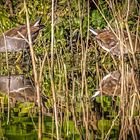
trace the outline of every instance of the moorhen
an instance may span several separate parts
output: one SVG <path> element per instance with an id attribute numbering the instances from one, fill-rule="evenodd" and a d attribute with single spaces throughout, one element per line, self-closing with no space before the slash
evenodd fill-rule
<path id="1" fill-rule="evenodd" d="M 122 75 L 120 71 L 118 70 L 111 72 L 105 76 L 104 76 L 99 85 L 99 88 L 91 98 L 91 100 L 94 100 L 96 97 L 102 95 L 100 94 L 107 96 L 112 96 L 112 97 L 116 96 L 120 96 L 121 94 L 121 85 Z M 125 72 L 124 77 L 125 83 L 127 87 L 127 91 L 129 92 L 131 88 L 131 91 L 135 86 L 134 82 L 133 81 L 134 78 L 137 86 L 139 82 L 137 81 L 139 81 L 137 77 L 136 76 L 132 71 L 130 71 L 126 73 Z"/>
<path id="2" fill-rule="evenodd" d="M 119 56 L 121 55 L 120 46 L 120 39 L 116 37 L 116 35 L 110 30 L 106 29 L 97 31 L 91 28 L 88 30 L 90 30 L 93 35 L 94 35 L 97 42 L 101 48 L 110 53 L 113 55 Z M 126 31 L 124 31 L 122 37 L 121 37 L 123 44 L 122 42 L 123 49 L 122 54 L 124 54 L 140 52 L 140 41 L 138 37 L 137 40 L 137 44 L 135 44 L 136 42 L 136 35 L 132 34 L 131 35 L 130 33 L 132 42 L 132 46 L 131 48 L 129 37 L 128 39 L 128 35 Z"/>
<path id="3" fill-rule="evenodd" d="M 21 103 L 28 102 L 35 102 L 37 106 L 36 90 L 35 92 L 34 84 L 32 80 L 28 78 L 25 78 L 24 75 L 11 75 L 9 76 L 0 76 L 0 90 L 1 94 L 7 95 L 9 92 L 9 96 L 12 106 L 14 106 L 16 102 L 23 102 Z M 47 100 L 48 99 L 45 95 L 41 94 L 42 102 Z"/>
<path id="4" fill-rule="evenodd" d="M 18 52 L 28 47 L 29 46 L 27 42 L 25 40 L 20 34 L 22 34 L 26 39 L 27 37 L 27 27 L 26 25 L 22 25 L 22 26 L 14 28 L 11 29 L 7 31 L 1 35 L 0 36 L 0 52 L 6 52 L 6 48 L 7 50 L 7 52 Z M 35 23 L 30 25 L 30 30 L 33 43 L 36 38 L 39 32 L 44 26 L 45 25 L 40 25 L 41 21 L 41 18 L 39 18 Z"/>

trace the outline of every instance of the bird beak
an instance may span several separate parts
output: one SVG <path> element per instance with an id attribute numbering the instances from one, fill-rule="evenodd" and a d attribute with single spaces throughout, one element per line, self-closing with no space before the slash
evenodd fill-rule
<path id="1" fill-rule="evenodd" d="M 41 17 L 39 17 L 36 21 L 33 26 L 36 27 L 40 26 L 41 21 Z"/>
<path id="2" fill-rule="evenodd" d="M 95 94 L 91 97 L 91 101 L 93 101 L 96 97 L 100 95 L 100 91 L 99 91 L 95 92 Z"/>
<path id="3" fill-rule="evenodd" d="M 41 17 L 39 17 L 33 25 L 35 27 L 39 27 L 39 30 L 43 29 L 45 26 L 44 25 L 40 25 L 41 21 Z"/>
<path id="4" fill-rule="evenodd" d="M 99 34 L 93 29 L 91 28 L 88 30 L 96 36 Z"/>

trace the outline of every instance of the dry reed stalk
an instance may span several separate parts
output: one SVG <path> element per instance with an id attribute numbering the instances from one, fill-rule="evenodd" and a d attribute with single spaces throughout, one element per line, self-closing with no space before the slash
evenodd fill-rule
<path id="1" fill-rule="evenodd" d="M 83 98 L 84 100 L 84 94 L 86 91 L 86 96 L 87 98 L 86 85 L 86 66 L 87 50 L 88 46 L 89 34 L 89 0 L 88 3 L 88 21 L 87 34 L 87 38 L 86 47 L 83 41 L 83 31 L 82 27 L 83 25 L 82 21 L 83 15 L 83 11 L 81 11 L 81 2 L 82 1 L 78 0 L 79 17 L 80 25 L 80 33 L 81 45 L 80 43 L 82 51 L 81 62 L 81 68 L 82 80 L 81 85 L 82 83 L 81 88 L 81 95 L 80 95 L 81 107 L 83 115 L 83 120 L 86 130 L 85 128 L 86 132 L 86 140 L 89 139 L 88 123 L 88 113 L 87 106 L 85 106 L 83 100 L 81 100 Z"/>
<path id="2" fill-rule="evenodd" d="M 87 28 L 87 32 L 86 45 L 84 57 L 83 67 L 84 71 L 85 75 L 84 73 L 85 77 L 84 79 L 85 91 L 85 95 L 86 99 L 89 99 L 88 90 L 87 85 L 86 70 L 87 70 L 86 67 L 87 53 L 87 51 L 89 43 L 89 0 L 87 2 L 87 3 L 88 21 Z M 88 130 L 89 126 L 89 104 L 87 103 L 85 105 L 85 113 L 86 119 L 85 123 L 86 133 L 86 138 L 87 140 L 90 138 L 89 135 L 90 137 L 89 132 L 89 128 Z M 85 101 L 87 102 L 87 100 Z"/>
<path id="3" fill-rule="evenodd" d="M 131 60 L 130 56 L 128 53 L 129 61 L 133 70 L 134 70 L 136 67 L 138 71 L 138 66 L 136 58 L 132 46 L 134 42 L 132 42 L 131 34 L 128 23 L 128 16 L 130 15 L 130 11 L 133 9 L 130 9 L 130 1 L 127 3 L 125 0 L 127 7 L 126 5 L 127 9 L 125 10 L 120 11 L 117 8 L 116 10 L 114 3 L 111 4 L 114 5 L 114 7 L 111 7 L 112 12 L 112 16 L 114 17 L 115 24 L 117 29 L 118 35 L 116 35 L 117 38 L 120 42 L 121 58 L 120 56 L 119 63 L 119 68 L 121 71 L 122 78 L 121 79 L 121 88 L 120 107 L 120 113 L 117 115 L 117 119 L 119 117 L 118 115 L 121 114 L 121 128 L 120 132 L 119 139 L 124 139 L 124 140 L 128 138 L 129 132 L 133 133 L 132 134 L 133 139 L 137 139 L 137 137 L 136 130 L 132 127 L 134 124 L 134 113 L 136 109 L 138 103 L 140 99 L 139 98 L 135 98 L 138 96 L 139 92 L 138 82 L 136 78 L 133 76 L 132 77 L 131 83 L 132 89 L 129 90 L 130 86 L 126 79 L 129 77 L 125 77 L 129 74 L 127 74 L 130 70 L 129 68 L 125 68 L 128 66 L 124 60 L 123 51 L 123 46 L 125 41 L 123 39 L 124 34 L 123 32 L 124 28 L 122 24 L 123 23 L 124 23 L 128 36 L 130 45 L 132 52 L 132 59 L 134 60 Z M 110 25 L 102 11 L 96 4 L 94 0 L 93 1 L 94 3 L 104 19 L 107 23 L 110 29 L 113 30 Z M 136 31 L 136 35 L 135 48 L 136 48 L 138 40 L 138 32 L 139 18 L 138 18 Z M 105 139 L 109 139 L 109 136 L 114 124 L 115 123 L 113 123 L 108 132 L 105 138 Z M 122 15 L 121 12 L 123 11 L 123 12 L 125 11 L 127 13 Z M 126 15 L 125 20 L 122 16 Z M 97 66 L 97 70 L 98 72 L 98 68 Z M 102 138 L 104 139 L 104 135 Z M 115 32 L 115 29 L 114 31 L 111 32 Z M 131 74 L 134 75 L 134 71 L 133 74 Z M 131 94 L 132 96 L 132 97 L 130 96 Z M 116 119 L 112 120 L 115 121 L 115 120 Z"/>
<path id="4" fill-rule="evenodd" d="M 74 122 L 75 127 L 74 130 L 75 132 L 75 128 L 78 133 L 79 133 L 80 139 L 82 139 L 82 132 L 81 134 L 80 130 L 78 126 L 78 124 L 77 120 L 78 122 L 76 115 L 75 105 L 76 99 L 77 98 L 76 95 L 75 91 L 76 85 L 75 86 L 76 82 L 76 78 L 74 76 L 74 70 L 73 68 L 71 72 L 72 86 L 72 97 L 70 99 L 71 105 L 71 109 L 70 109 L 72 113 L 72 118 Z M 72 18 L 71 11 L 72 13 L 71 4 L 72 4 L 70 0 L 68 0 L 67 5 L 68 3 L 69 14 L 68 12 L 69 16 L 69 20 L 70 36 L 70 46 L 72 58 L 72 67 L 74 64 L 74 54 L 73 50 L 74 48 L 72 41 L 72 36 L 73 32 L 72 27 Z M 77 51 L 78 53 L 79 46 L 78 42 L 76 46 Z M 76 61 L 80 61 L 78 59 L 78 56 Z"/>
<path id="5" fill-rule="evenodd" d="M 9 124 L 10 114 L 10 96 L 9 98 L 10 90 L 10 79 L 8 79 L 7 85 L 8 83 L 7 87 L 8 85 L 8 111 L 7 124 Z M 6 52 L 5 51 L 6 55 L 6 65 L 8 73 L 8 76 L 10 76 L 9 69 L 9 63 L 8 58 L 7 45 L 5 35 L 3 34 L 4 39 L 4 43 Z"/>
<path id="6" fill-rule="evenodd" d="M 37 95 L 38 105 L 39 110 L 38 111 L 39 115 L 38 122 L 38 140 L 41 140 L 42 138 L 42 119 L 41 114 L 42 114 L 41 110 L 42 112 L 41 106 L 40 91 L 40 84 L 38 80 L 38 76 L 36 68 L 35 58 L 34 49 L 33 51 L 32 41 L 30 27 L 29 19 L 28 10 L 26 4 L 26 0 L 24 0 L 24 6 L 26 14 L 27 30 L 28 38 L 28 42 L 30 50 L 30 52 L 32 63 L 34 78 L 36 91 Z"/>
<path id="7" fill-rule="evenodd" d="M 69 96 L 68 89 L 68 85 L 67 72 L 66 66 L 64 63 L 64 73 L 65 81 L 66 95 L 66 116 L 67 130 L 67 137 L 69 133 Z"/>
<path id="8" fill-rule="evenodd" d="M 54 0 L 52 0 L 52 9 L 51 16 L 52 14 L 51 19 L 51 63 L 48 56 L 47 57 L 48 60 L 49 74 L 51 85 L 51 89 L 53 97 L 53 102 L 54 114 L 55 120 L 56 132 L 57 140 L 61 139 L 59 137 L 58 121 L 58 114 L 57 110 L 56 97 L 55 89 L 54 76 L 54 2 L 55 4 Z"/>

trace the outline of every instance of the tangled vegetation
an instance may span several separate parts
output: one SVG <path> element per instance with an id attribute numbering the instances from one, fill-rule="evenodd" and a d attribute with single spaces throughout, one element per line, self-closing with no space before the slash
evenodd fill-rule
<path id="1" fill-rule="evenodd" d="M 119 41 L 125 42 L 122 36 L 124 29 L 128 34 L 134 34 L 139 41 L 140 28 L 139 23 L 140 17 L 139 4 L 139 0 L 117 0 L 115 1 L 107 0 L 29 0 L 25 1 L 17 0 L 0 0 L 0 32 L 1 34 L 10 29 L 26 23 L 28 19 L 27 16 L 27 10 L 29 17 L 30 23 L 34 23 L 38 17 L 42 18 L 42 23 L 45 27 L 40 32 L 33 46 L 33 59 L 30 50 L 20 53 L 8 53 L 8 67 L 5 53 L 0 54 L 1 61 L 0 64 L 0 71 L 1 75 L 16 75 L 23 74 L 27 77 L 33 77 L 35 80 L 35 88 L 39 86 L 39 93 L 47 96 L 47 101 L 45 101 L 45 113 L 46 119 L 41 119 L 43 123 L 41 124 L 39 119 L 37 127 L 37 117 L 40 113 L 39 109 L 34 109 L 34 103 L 26 105 L 17 101 L 17 106 L 11 109 L 11 120 L 15 123 L 23 122 L 22 124 L 25 128 L 32 123 L 32 130 L 38 130 L 38 139 L 44 138 L 63 139 L 104 139 L 125 139 L 123 140 L 131 139 L 138 140 L 140 133 L 140 116 L 140 97 L 139 92 L 140 78 L 139 80 L 140 73 L 139 69 L 140 63 L 140 53 L 117 56 L 114 56 L 102 49 L 93 35 L 89 30 L 91 27 L 98 30 L 108 29 L 114 31 L 119 37 Z M 90 100 L 92 95 L 99 89 L 100 83 L 104 76 L 115 70 L 120 70 L 122 75 L 125 75 L 120 82 L 121 87 L 120 96 L 114 97 L 106 97 L 104 96 L 98 97 L 94 100 Z M 133 79 L 130 87 L 126 79 L 127 72 L 132 70 L 137 80 Z M 3 121 L 2 127 L 7 128 L 6 124 L 7 118 L 4 110 L 1 114 Z M 23 116 L 28 116 L 28 119 L 24 120 Z M 131 36 L 128 41 L 131 45 Z M 7 105 L 7 99 L 3 102 Z M 20 60 L 18 55 L 22 55 Z M 33 131 L 32 135 L 37 131 Z M 31 136 L 32 140 L 35 136 Z M 35 63 L 31 60 L 34 59 Z M 3 99 L 3 93 L 1 98 Z M 12 132 L 15 133 L 14 129 Z M 8 132 L 4 134 L 5 136 Z"/>

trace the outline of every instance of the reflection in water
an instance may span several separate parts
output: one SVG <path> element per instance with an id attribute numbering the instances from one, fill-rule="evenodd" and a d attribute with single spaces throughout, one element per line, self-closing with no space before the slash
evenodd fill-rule
<path id="1" fill-rule="evenodd" d="M 118 139 L 119 137 L 123 139 L 133 139 L 133 136 L 138 140 L 140 132 L 139 127 L 140 123 L 140 119 L 137 115 L 131 120 L 129 115 L 123 117 L 120 113 L 118 107 L 119 106 L 116 101 L 111 102 L 112 99 L 107 97 L 103 97 L 103 101 L 102 102 L 100 97 L 99 97 L 94 100 L 92 105 L 92 109 L 90 109 L 90 105 L 89 102 L 81 100 L 77 100 L 76 102 L 70 103 L 69 104 L 69 109 L 71 110 L 67 110 L 65 106 L 57 106 L 58 112 L 59 129 L 61 132 L 60 138 L 65 139 L 77 139 L 77 140 L 81 139 L 85 140 L 87 136 L 86 135 L 86 130 L 88 133 L 88 138 L 91 139 Z M 8 137 L 10 139 L 15 138 L 19 139 L 20 138 L 25 140 L 30 138 L 31 139 L 37 139 L 37 117 L 25 118 L 27 117 L 17 117 L 13 114 L 11 119 L 10 117 L 10 122 L 9 126 L 5 125 L 4 120 L 2 122 L 3 135 L 4 137 Z M 43 130 L 43 138 L 54 139 L 56 138 L 56 137 L 54 120 L 53 115 L 50 117 L 45 116 L 42 122 Z M 82 107 L 80 111 L 80 105 L 83 104 L 83 109 Z M 87 110 L 85 110 L 86 105 L 88 106 Z M 69 115 L 68 116 L 67 112 L 68 111 Z"/>
<path id="2" fill-rule="evenodd" d="M 93 101 L 92 111 L 98 115 L 96 115 L 97 123 L 97 130 L 95 131 L 96 139 L 108 139 L 108 140 L 112 139 L 116 139 L 130 140 L 128 139 L 138 140 L 140 136 L 140 129 L 139 127 L 140 123 L 140 119 L 138 114 L 136 114 L 131 118 L 130 114 L 126 114 L 124 117 L 121 111 L 120 113 L 119 107 L 115 101 L 115 104 L 112 106 L 111 107 L 112 104 L 107 105 L 106 103 L 108 103 L 108 100 L 111 100 L 107 97 L 103 97 L 103 99 L 101 102 L 97 99 Z M 127 107 L 125 110 L 126 112 L 129 111 Z M 137 111 L 136 109 L 135 107 L 135 111 Z M 103 107 L 102 105 L 103 103 Z M 117 109 L 116 107 L 117 105 Z"/>
<path id="3" fill-rule="evenodd" d="M 36 127 L 38 122 L 37 121 L 38 118 L 36 116 L 36 118 L 32 118 L 32 119 L 28 117 L 17 117 L 19 118 L 14 117 L 11 119 L 11 123 L 9 125 L 1 126 L 0 131 L 3 133 L 0 133 L 0 139 L 9 140 L 36 140 L 38 139 L 37 134 L 37 129 L 34 128 Z M 43 133 L 43 137 L 51 138 L 52 136 L 50 135 L 52 130 L 52 118 L 50 117 L 45 117 L 44 122 L 48 122 L 44 124 L 45 133 Z M 33 119 L 33 121 L 31 120 Z M 3 122 L 4 124 L 4 121 Z"/>

